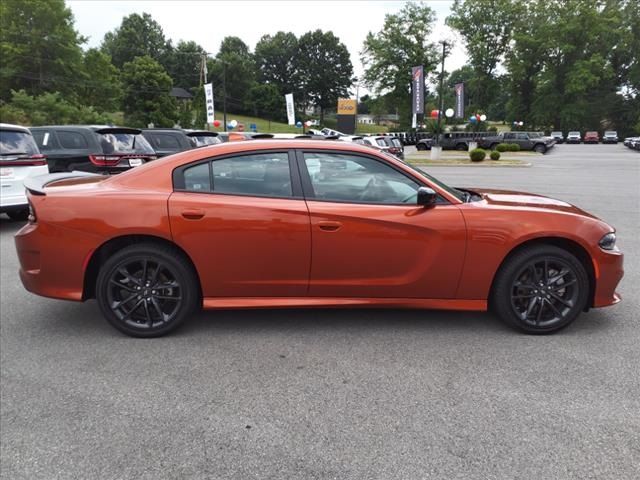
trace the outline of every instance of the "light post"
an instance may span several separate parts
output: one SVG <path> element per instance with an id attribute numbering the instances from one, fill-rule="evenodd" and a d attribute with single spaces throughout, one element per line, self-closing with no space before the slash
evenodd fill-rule
<path id="1" fill-rule="evenodd" d="M 442 111 L 444 107 L 443 90 L 444 76 L 444 69 L 446 54 L 446 48 L 450 44 L 445 40 L 439 42 L 442 46 L 442 62 L 440 78 L 439 93 L 439 104 L 437 120 L 436 137 L 436 146 L 440 145 L 439 138 L 441 133 L 440 131 L 441 123 Z"/>

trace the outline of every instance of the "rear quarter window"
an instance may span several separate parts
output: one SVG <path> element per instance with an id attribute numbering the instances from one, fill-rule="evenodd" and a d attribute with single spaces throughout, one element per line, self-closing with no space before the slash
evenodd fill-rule
<path id="1" fill-rule="evenodd" d="M 84 150 L 89 148 L 87 142 L 85 138 L 81 133 L 68 131 L 57 131 L 57 137 L 61 147 L 64 149 L 75 150 Z"/>

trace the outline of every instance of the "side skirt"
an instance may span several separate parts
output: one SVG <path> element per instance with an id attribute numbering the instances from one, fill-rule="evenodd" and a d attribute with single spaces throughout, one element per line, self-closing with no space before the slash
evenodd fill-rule
<path id="1" fill-rule="evenodd" d="M 434 299 L 390 298 L 353 298 L 331 297 L 204 297 L 203 302 L 203 309 L 227 309 L 240 308 L 244 309 L 261 308 L 309 308 L 316 307 L 337 308 L 364 307 L 426 309 L 443 310 L 478 311 L 487 311 L 487 300 Z"/>

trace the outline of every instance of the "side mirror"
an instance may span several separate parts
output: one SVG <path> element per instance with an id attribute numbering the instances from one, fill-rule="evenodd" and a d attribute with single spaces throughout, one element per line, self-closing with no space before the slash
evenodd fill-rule
<path id="1" fill-rule="evenodd" d="M 433 189 L 426 187 L 419 187 L 417 194 L 417 204 L 424 207 L 431 207 L 436 205 L 437 199 L 437 193 Z"/>

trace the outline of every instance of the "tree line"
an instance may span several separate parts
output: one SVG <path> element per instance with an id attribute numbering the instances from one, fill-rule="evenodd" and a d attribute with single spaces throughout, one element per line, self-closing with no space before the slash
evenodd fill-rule
<path id="1" fill-rule="evenodd" d="M 104 122 L 113 120 L 113 112 L 123 112 L 126 124 L 140 127 L 152 122 L 158 126 L 203 126 L 205 117 L 202 81 L 213 83 L 217 111 L 221 110 L 224 96 L 229 112 L 285 120 L 284 93 L 293 93 L 299 112 L 315 106 L 322 121 L 325 111 L 334 108 L 338 100 L 365 86 L 373 93 L 362 97 L 361 109 L 375 114 L 398 113 L 402 128 L 408 128 L 411 116 L 410 67 L 422 64 L 428 77 L 425 99 L 427 112 L 438 107 L 437 85 L 441 55 L 440 47 L 430 40 L 437 17 L 428 4 L 407 2 L 399 12 L 386 15 L 382 29 L 368 34 L 359 53 L 365 72 L 356 80 L 347 47 L 331 32 L 311 31 L 299 36 L 285 31 L 263 36 L 252 51 L 239 37 L 224 37 L 215 56 L 193 41 L 171 42 L 150 14 L 124 16 L 120 26 L 105 35 L 99 48 L 82 49 L 87 40 L 76 32 L 72 14 L 62 0 L 3 0 L 0 4 L 0 115 L 3 120 L 23 123 Z M 457 70 L 444 72 L 444 106 L 453 106 L 453 84 L 465 82 L 467 114 L 484 113 L 492 120 L 523 121 L 529 129 L 616 129 L 625 134 L 640 128 L 640 11 L 637 0 L 456 0 L 446 21 L 467 49 L 467 63 Z M 167 93 L 174 87 L 181 87 L 196 96 L 192 103 L 179 103 Z"/>

